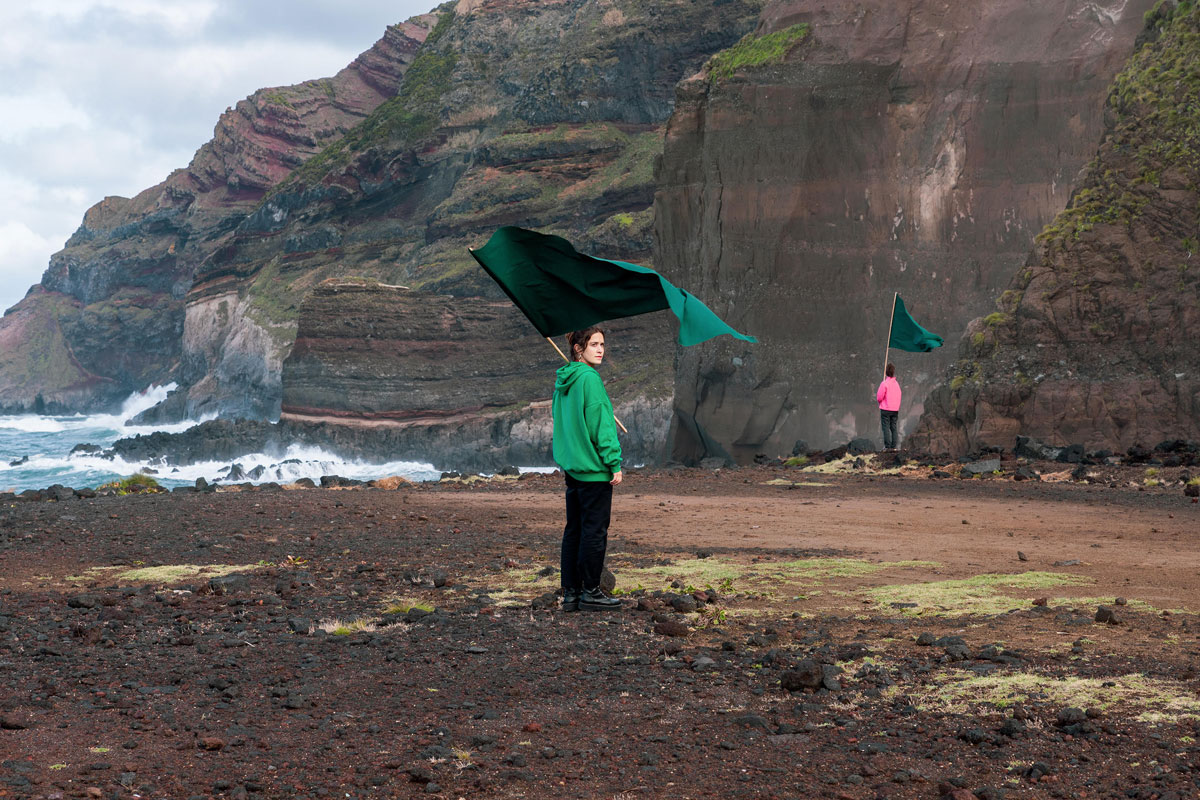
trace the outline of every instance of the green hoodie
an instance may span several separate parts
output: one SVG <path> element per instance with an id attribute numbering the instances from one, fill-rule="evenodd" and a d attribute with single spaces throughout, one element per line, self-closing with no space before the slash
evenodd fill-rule
<path id="1" fill-rule="evenodd" d="M 585 362 L 571 362 L 558 369 L 552 404 L 553 426 L 553 458 L 568 475 L 579 481 L 610 481 L 614 473 L 621 471 L 622 455 L 615 425 L 612 406 L 599 373 Z"/>

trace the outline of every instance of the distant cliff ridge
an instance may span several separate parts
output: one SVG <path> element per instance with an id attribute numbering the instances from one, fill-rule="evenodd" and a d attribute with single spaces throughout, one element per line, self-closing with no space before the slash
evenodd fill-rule
<path id="1" fill-rule="evenodd" d="M 873 392 L 881 376 L 889 303 L 898 290 L 920 323 L 954 341 L 974 316 L 992 305 L 1024 260 L 1036 234 L 1066 205 L 1078 173 L 1101 139 L 1107 86 L 1132 51 L 1151 0 L 1038 4 L 1012 0 L 987 3 L 771 1 L 753 35 L 679 87 L 676 111 L 668 126 L 654 207 L 657 268 L 705 298 L 737 327 L 760 337 L 757 346 L 724 340 L 680 353 L 670 447 L 680 461 L 725 454 L 746 462 L 757 452 L 788 453 L 798 439 L 815 448 L 839 444 L 858 434 L 879 438 Z M 901 427 L 911 427 L 923 410 L 923 398 L 954 357 L 951 347 L 931 354 L 893 354 L 905 392 Z"/>
<path id="2" fill-rule="evenodd" d="M 1165 440 L 1200 438 L 1200 257 L 1200 66 L 1200 9 L 1164 2 L 1148 18 L 1148 40 L 1113 82 L 1107 105 L 1111 123 L 1068 206 L 1038 237 L 1038 244 L 993 311 L 968 325 L 951 378 L 934 391 L 912 444 L 923 449 L 960 454 L 988 445 L 1011 447 L 1018 433 L 1054 444 L 1081 444 L 1090 450 L 1124 451 L 1135 445 L 1151 448 Z"/>
<path id="3" fill-rule="evenodd" d="M 426 15 L 388 29 L 377 43 L 336 76 L 287 87 L 262 89 L 225 112 L 217 123 L 213 139 L 200 148 L 190 165 L 133 198 L 109 197 L 91 208 L 63 250 L 53 255 L 40 284 L 0 322 L 0 407 L 18 410 L 40 407 L 62 411 L 81 411 L 109 407 L 153 382 L 165 383 L 180 376 L 186 299 L 200 264 L 220 247 L 272 186 L 355 125 L 384 100 L 394 95 L 404 72 L 435 18 Z"/>

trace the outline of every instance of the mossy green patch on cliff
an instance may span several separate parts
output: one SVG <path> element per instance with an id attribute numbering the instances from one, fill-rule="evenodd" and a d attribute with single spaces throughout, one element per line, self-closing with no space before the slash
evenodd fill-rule
<path id="1" fill-rule="evenodd" d="M 345 165 L 355 154 L 363 152 L 373 146 L 399 141 L 409 145 L 416 144 L 434 130 L 440 118 L 440 101 L 451 85 L 451 78 L 458 61 L 458 54 L 447 46 L 439 44 L 454 21 L 455 13 L 450 10 L 443 13 L 405 73 L 397 95 L 381 104 L 357 126 L 309 160 L 269 192 L 267 197 L 297 186 L 315 183 L 327 174 Z"/>
<path id="2" fill-rule="evenodd" d="M 757 37 L 752 33 L 744 37 L 734 46 L 718 53 L 711 58 L 706 66 L 710 79 L 716 81 L 731 77 L 741 70 L 769 65 L 782 62 L 793 48 L 805 40 L 810 33 L 810 26 L 804 22 L 776 32 Z"/>
<path id="3" fill-rule="evenodd" d="M 1200 10 L 1191 3 L 1159 3 L 1147 17 L 1147 23 L 1159 32 L 1158 40 L 1145 43 L 1116 78 L 1107 102 L 1116 118 L 1111 135 L 1102 150 L 1102 156 L 1089 164 L 1085 180 L 1067 208 L 1037 236 L 1050 252 L 1076 240 L 1099 225 L 1130 224 L 1142 215 L 1166 175 L 1170 175 L 1173 183 L 1195 191 L 1200 180 L 1200 105 L 1195 99 L 1200 93 Z"/>

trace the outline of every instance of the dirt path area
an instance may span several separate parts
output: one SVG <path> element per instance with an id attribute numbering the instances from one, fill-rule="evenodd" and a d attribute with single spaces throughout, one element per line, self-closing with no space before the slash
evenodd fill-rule
<path id="1" fill-rule="evenodd" d="M 930 479 L 927 475 L 816 474 L 770 467 L 741 470 L 633 472 L 615 500 L 609 563 L 623 607 L 612 613 L 562 613 L 556 600 L 561 491 L 555 476 L 379 489 L 281 491 L 268 489 L 7 504 L 0 508 L 0 798 L 207 798 L 583 797 L 788 798 L 1183 798 L 1200 794 L 1200 508 L 1176 489 L 1143 486 L 1134 472 L 1102 484 Z"/>

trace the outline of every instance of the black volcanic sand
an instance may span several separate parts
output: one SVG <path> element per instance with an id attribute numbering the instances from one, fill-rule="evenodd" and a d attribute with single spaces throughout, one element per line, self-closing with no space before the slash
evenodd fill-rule
<path id="1" fill-rule="evenodd" d="M 724 471 L 631 472 L 615 503 L 610 562 L 625 599 L 620 612 L 563 614 L 553 604 L 560 499 L 558 477 L 349 490 L 257 491 L 135 496 L 3 505 L 0 517 L 0 797 L 606 797 L 887 798 L 1196 797 L 1200 790 L 1200 536 L 1200 509 L 1177 487 L 1145 486 L 1140 471 L 1108 475 L 1106 485 L 931 479 L 918 471 L 902 475 L 823 475 L 774 467 Z M 180 565 L 226 565 L 231 577 L 207 571 L 160 569 Z M 1102 604 L 1119 625 L 1094 621 Z"/>

